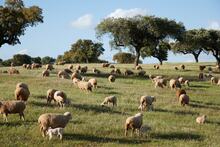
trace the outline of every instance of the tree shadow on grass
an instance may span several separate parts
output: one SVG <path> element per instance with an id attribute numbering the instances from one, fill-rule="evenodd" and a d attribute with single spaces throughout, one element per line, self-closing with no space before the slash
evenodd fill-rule
<path id="1" fill-rule="evenodd" d="M 25 122 L 21 120 L 15 121 L 10 122 L 9 118 L 8 117 L 8 122 L 3 122 L 5 121 L 0 122 L 0 126 L 14 127 L 20 126 L 24 124 Z"/>
<path id="2" fill-rule="evenodd" d="M 32 95 L 32 97 L 39 99 L 46 99 L 46 96 L 44 95 Z"/>
<path id="3" fill-rule="evenodd" d="M 113 109 L 116 109 L 111 107 L 103 107 L 100 105 L 94 105 L 80 104 L 71 104 L 72 106 L 78 109 L 80 109 L 86 111 L 93 111 L 99 113 L 105 113 L 120 114 L 127 114 L 122 112 L 121 112 Z"/>
<path id="4" fill-rule="evenodd" d="M 203 108 L 216 110 L 220 110 L 220 107 L 212 106 L 208 106 L 203 104 L 191 103 L 188 105 L 194 108 Z"/>
<path id="5" fill-rule="evenodd" d="M 143 139 L 136 139 L 134 138 L 130 140 L 125 138 L 117 138 L 101 137 L 92 135 L 84 134 L 74 134 L 66 133 L 64 136 L 65 140 L 74 140 L 87 141 L 99 143 L 107 143 L 111 142 L 111 143 L 128 144 L 140 144 L 150 142 L 149 140 Z"/>
<path id="6" fill-rule="evenodd" d="M 190 85 L 191 88 L 210 88 L 210 86 L 202 85 Z"/>
<path id="7" fill-rule="evenodd" d="M 43 102 L 31 101 L 30 104 L 33 105 L 40 107 L 54 107 L 58 105 L 55 104 L 48 104 L 45 102 Z"/>
<path id="8" fill-rule="evenodd" d="M 156 139 L 169 140 L 183 140 L 187 141 L 192 140 L 202 141 L 204 138 L 204 137 L 198 134 L 191 133 L 175 132 L 173 133 L 165 133 L 155 134 L 151 134 L 151 137 Z"/>
<path id="9" fill-rule="evenodd" d="M 157 112 L 159 112 L 172 113 L 178 115 L 198 115 L 198 113 L 187 110 L 179 110 L 175 111 L 162 109 L 160 108 L 156 108 L 158 109 L 153 109 Z"/>
<path id="10" fill-rule="evenodd" d="M 220 125 L 220 121 L 211 121 L 207 120 L 206 123 L 211 124 L 213 124 Z"/>

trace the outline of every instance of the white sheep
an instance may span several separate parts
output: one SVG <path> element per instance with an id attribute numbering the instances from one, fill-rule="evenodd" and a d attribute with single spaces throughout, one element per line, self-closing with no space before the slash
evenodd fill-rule
<path id="1" fill-rule="evenodd" d="M 105 104 L 109 105 L 109 103 L 112 103 L 113 107 L 116 106 L 117 106 L 117 97 L 115 96 L 108 96 L 108 98 L 107 96 L 101 104 L 101 106 L 104 106 Z"/>
<path id="2" fill-rule="evenodd" d="M 211 80 L 211 84 L 217 84 L 218 80 L 216 77 L 212 77 Z"/>
<path id="3" fill-rule="evenodd" d="M 93 88 L 97 88 L 97 79 L 95 78 L 91 78 L 91 80 L 90 78 L 88 82 L 91 83 L 91 84 Z"/>
<path id="4" fill-rule="evenodd" d="M 18 83 L 16 86 L 15 93 L 14 91 L 15 95 L 15 99 L 18 100 L 27 101 L 30 95 L 30 92 L 27 84 L 23 83 Z"/>
<path id="5" fill-rule="evenodd" d="M 140 130 L 142 126 L 143 122 L 143 115 L 142 113 L 138 113 L 135 115 L 127 118 L 125 122 L 125 136 L 127 136 L 127 133 L 129 129 L 132 129 L 132 134 L 131 134 L 132 136 L 135 131 L 136 129 L 138 132 L 140 137 L 141 132 L 140 131 Z"/>
<path id="6" fill-rule="evenodd" d="M 46 133 L 46 136 L 47 134 L 49 136 L 49 140 L 51 140 L 53 135 L 58 135 L 56 136 L 60 138 L 60 140 L 62 140 L 64 131 L 64 128 L 59 127 L 57 128 L 51 129 L 53 128 L 49 127 Z"/>
<path id="7" fill-rule="evenodd" d="M 171 90 L 177 88 L 181 88 L 181 85 L 179 81 L 175 79 L 171 79 L 170 82 L 170 84 Z"/>
<path id="8" fill-rule="evenodd" d="M 196 122 L 199 124 L 204 124 L 206 120 L 207 116 L 205 115 L 201 115 L 203 116 L 200 116 L 196 118 Z"/>
<path id="9" fill-rule="evenodd" d="M 67 99 L 67 98 L 66 94 L 64 92 L 60 91 L 56 91 L 54 94 L 54 99 L 58 104 L 59 107 L 63 107 L 71 102 Z"/>
<path id="10" fill-rule="evenodd" d="M 114 75 L 110 75 L 108 78 L 109 82 L 115 82 L 115 76 Z"/>
<path id="11" fill-rule="evenodd" d="M 186 106 L 184 105 L 189 104 L 189 96 L 185 94 L 181 94 L 179 97 L 179 102 L 182 106 Z"/>
<path id="12" fill-rule="evenodd" d="M 54 97 L 54 93 L 59 90 L 53 89 L 49 89 L 47 92 L 47 104 L 51 103 L 52 100 L 55 101 Z"/>
<path id="13" fill-rule="evenodd" d="M 77 85 L 79 89 L 88 91 L 92 91 L 92 86 L 90 82 L 80 81 L 76 83 L 78 84 Z"/>
<path id="14" fill-rule="evenodd" d="M 140 99 L 140 106 L 137 108 L 141 109 L 142 112 L 145 108 L 149 108 L 147 109 L 153 111 L 153 102 L 157 101 L 156 100 L 155 96 L 142 96 Z"/>
<path id="15" fill-rule="evenodd" d="M 66 112 L 63 114 L 57 114 L 51 113 L 47 113 L 40 115 L 39 119 L 38 117 L 38 122 L 40 126 L 40 130 L 42 134 L 42 135 L 44 138 L 46 134 L 46 130 L 47 131 L 49 127 L 54 128 L 59 128 L 57 127 L 65 128 L 68 123 L 72 118 L 71 114 L 70 112 Z"/>

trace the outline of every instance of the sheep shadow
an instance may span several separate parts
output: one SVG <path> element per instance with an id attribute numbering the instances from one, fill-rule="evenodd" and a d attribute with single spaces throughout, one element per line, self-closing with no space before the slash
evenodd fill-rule
<path id="1" fill-rule="evenodd" d="M 77 109 L 80 109 L 86 111 L 93 111 L 97 113 L 105 113 L 120 114 L 125 114 L 119 111 L 113 109 L 115 108 L 106 107 L 103 107 L 100 105 L 101 106 L 97 105 L 93 105 L 81 104 L 72 104 L 72 108 L 73 107 Z"/>
<path id="2" fill-rule="evenodd" d="M 154 111 L 159 112 L 172 113 L 176 115 L 198 115 L 198 113 L 190 111 L 186 110 L 188 111 L 180 110 L 175 111 L 169 110 L 167 110 L 159 108 L 155 108 Z"/>
<path id="3" fill-rule="evenodd" d="M 220 107 L 213 106 L 209 106 L 202 104 L 191 103 L 188 105 L 194 108 L 203 108 L 216 110 L 220 110 Z"/>
<path id="4" fill-rule="evenodd" d="M 210 86 L 204 85 L 190 85 L 191 88 L 210 88 Z"/>
<path id="5" fill-rule="evenodd" d="M 17 127 L 23 125 L 25 122 L 21 120 L 15 121 L 10 122 L 10 119 L 9 122 L 0 122 L 0 126 L 14 127 Z"/>
<path id="6" fill-rule="evenodd" d="M 207 120 L 206 123 L 211 124 L 220 125 L 220 122 L 216 121 L 211 121 Z"/>
<path id="7" fill-rule="evenodd" d="M 117 138 L 101 137 L 92 135 L 84 134 L 73 134 L 68 133 L 64 134 L 65 141 L 66 140 L 74 140 L 87 141 L 99 143 L 110 143 L 108 142 L 123 144 L 140 144 L 150 142 L 149 140 L 139 139 L 133 139 L 131 140 L 123 138 Z"/>
<path id="8" fill-rule="evenodd" d="M 31 95 L 35 98 L 40 99 L 46 99 L 46 96 L 44 95 Z"/>
<path id="9" fill-rule="evenodd" d="M 196 103 L 202 104 L 210 106 L 219 106 L 220 108 L 220 104 L 218 104 L 210 102 L 204 102 L 195 100 L 191 100 L 191 102 Z"/>
<path id="10" fill-rule="evenodd" d="M 33 105 L 40 107 L 55 107 L 57 105 L 55 104 L 47 104 L 46 100 L 43 104 L 43 102 L 31 101 L 30 104 Z"/>
<path id="11" fill-rule="evenodd" d="M 166 133 L 160 134 L 162 133 L 158 134 L 151 134 L 151 137 L 156 139 L 169 140 L 182 140 L 186 141 L 195 140 L 200 141 L 204 140 L 204 137 L 198 134 L 191 133 L 175 132 L 173 133 Z"/>

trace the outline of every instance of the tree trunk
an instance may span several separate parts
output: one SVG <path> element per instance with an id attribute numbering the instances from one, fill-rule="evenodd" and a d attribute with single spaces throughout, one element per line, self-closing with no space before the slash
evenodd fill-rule
<path id="1" fill-rule="evenodd" d="M 192 53 L 194 57 L 196 63 L 200 62 L 199 61 L 199 60 L 198 57 L 199 59 L 199 54 L 193 53 Z"/>
<path id="2" fill-rule="evenodd" d="M 159 60 L 161 66 L 162 64 L 163 66 L 163 64 L 162 60 Z"/>
<path id="3" fill-rule="evenodd" d="M 216 49 L 215 51 L 212 51 L 213 55 L 216 59 L 217 63 L 217 65 L 220 65 L 220 60 L 219 53 Z"/>
<path id="4" fill-rule="evenodd" d="M 135 63 L 134 62 L 135 67 L 138 66 L 139 62 L 140 55 L 140 51 L 138 50 L 136 50 L 136 54 Z"/>

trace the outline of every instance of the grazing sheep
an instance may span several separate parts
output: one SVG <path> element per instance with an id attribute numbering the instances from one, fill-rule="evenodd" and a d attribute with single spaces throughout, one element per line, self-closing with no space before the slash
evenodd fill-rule
<path id="1" fill-rule="evenodd" d="M 109 82 L 115 82 L 115 78 L 116 79 L 114 75 L 110 75 L 108 78 Z"/>
<path id="2" fill-rule="evenodd" d="M 208 67 L 208 71 L 210 72 L 214 71 L 212 69 L 212 67 Z"/>
<path id="3" fill-rule="evenodd" d="M 203 116 L 200 116 L 196 118 L 196 122 L 199 124 L 204 124 L 206 120 L 207 116 L 205 115 L 201 115 Z"/>
<path id="4" fill-rule="evenodd" d="M 159 69 L 161 67 L 158 65 L 154 65 L 154 69 Z"/>
<path id="5" fill-rule="evenodd" d="M 82 66 L 80 70 L 82 74 L 86 73 L 88 69 L 88 67 L 86 66 L 83 67 Z"/>
<path id="6" fill-rule="evenodd" d="M 88 91 L 92 91 L 92 86 L 90 82 L 80 81 L 76 83 L 78 84 L 77 85 L 79 89 Z"/>
<path id="7" fill-rule="evenodd" d="M 81 68 L 81 67 L 78 63 L 75 67 L 76 70 L 80 70 Z"/>
<path id="8" fill-rule="evenodd" d="M 95 68 L 94 67 L 92 71 L 94 72 L 92 73 L 100 74 L 101 72 L 101 71 Z"/>
<path id="9" fill-rule="evenodd" d="M 181 88 L 181 85 L 179 81 L 175 79 L 171 79 L 170 82 L 170 84 L 171 90 L 177 88 Z"/>
<path id="10" fill-rule="evenodd" d="M 154 78 L 152 81 L 155 83 L 155 88 L 159 87 L 162 88 L 166 86 L 167 84 L 167 80 L 160 78 L 156 78 L 158 77 Z"/>
<path id="11" fill-rule="evenodd" d="M 18 113 L 20 117 L 20 119 L 24 119 L 22 120 L 26 119 L 24 117 L 24 111 L 26 107 L 25 103 L 22 101 L 7 101 L 3 102 L 0 102 L 0 113 L 3 114 L 4 119 L 7 123 L 8 121 L 7 117 L 9 113 L 10 114 L 14 114 Z"/>
<path id="12" fill-rule="evenodd" d="M 103 62 L 102 67 L 106 68 L 104 67 L 109 67 L 110 64 L 108 63 L 104 63 Z"/>
<path id="13" fill-rule="evenodd" d="M 199 66 L 199 70 L 202 71 L 207 67 L 205 66 L 201 66 L 203 65 Z"/>
<path id="14" fill-rule="evenodd" d="M 149 112 L 149 110 L 153 111 L 153 102 L 157 101 L 155 100 L 157 99 L 153 96 L 142 96 L 140 99 L 140 106 L 137 108 L 142 110 L 140 111 L 144 111 L 144 110 L 146 107 Z"/>
<path id="15" fill-rule="evenodd" d="M 29 64 L 27 64 L 26 67 L 26 69 L 31 69 L 31 65 Z"/>
<path id="16" fill-rule="evenodd" d="M 74 78 L 78 78 L 76 79 L 82 80 L 82 76 L 78 73 L 77 72 L 73 72 L 73 74 L 71 76 L 72 81 Z"/>
<path id="17" fill-rule="evenodd" d="M 68 100 L 66 94 L 64 92 L 60 91 L 56 91 L 54 94 L 54 99 L 58 104 L 59 107 L 63 107 L 68 104 L 69 104 L 70 101 Z"/>
<path id="18" fill-rule="evenodd" d="M 19 74 L 20 72 L 16 69 L 12 67 L 13 68 L 8 69 L 8 73 L 11 75 L 12 74 Z"/>
<path id="19" fill-rule="evenodd" d="M 186 94 L 186 91 L 183 89 L 177 89 L 176 92 L 176 96 L 179 100 L 180 95 L 182 94 Z"/>
<path id="20" fill-rule="evenodd" d="M 80 80 L 76 78 L 73 78 L 72 82 L 74 85 L 78 85 L 77 84 Z"/>
<path id="21" fill-rule="evenodd" d="M 201 80 L 205 79 L 204 78 L 204 74 L 203 73 L 199 73 L 198 79 Z"/>
<path id="22" fill-rule="evenodd" d="M 22 88 L 29 89 L 27 84 L 23 83 L 17 83 L 16 88 L 17 89 L 18 88 Z"/>
<path id="23" fill-rule="evenodd" d="M 142 126 L 143 120 L 143 115 L 142 113 L 138 113 L 135 115 L 127 118 L 125 122 L 125 136 L 127 136 L 127 133 L 129 129 L 132 129 L 132 135 L 131 133 L 132 137 L 136 129 L 138 132 L 140 137 L 140 132 L 141 134 L 140 130 Z"/>
<path id="24" fill-rule="evenodd" d="M 178 67 L 175 66 L 174 68 L 175 70 L 179 70 Z"/>
<path id="25" fill-rule="evenodd" d="M 54 69 L 52 64 L 46 64 L 46 70 L 53 70 Z"/>
<path id="26" fill-rule="evenodd" d="M 126 69 L 124 73 L 125 76 L 133 75 L 135 73 L 133 71 Z"/>
<path id="27" fill-rule="evenodd" d="M 153 83 L 153 80 L 155 77 L 154 75 L 149 75 L 149 79 L 151 79 Z"/>
<path id="28" fill-rule="evenodd" d="M 142 70 L 138 72 L 137 75 L 140 76 L 145 76 L 146 72 L 147 71 Z"/>
<path id="29" fill-rule="evenodd" d="M 45 77 L 49 77 L 50 73 L 49 70 L 45 70 L 42 72 L 42 76 Z"/>
<path id="30" fill-rule="evenodd" d="M 27 101 L 30 94 L 30 92 L 28 88 L 27 84 L 23 83 L 19 83 L 16 85 L 15 94 L 15 99 L 25 101 Z"/>
<path id="31" fill-rule="evenodd" d="M 179 97 L 179 102 L 182 106 L 186 106 L 184 105 L 189 104 L 189 96 L 185 94 L 181 94 Z"/>
<path id="32" fill-rule="evenodd" d="M 142 70 L 142 67 L 139 65 L 138 65 L 134 68 L 137 70 Z"/>
<path id="33" fill-rule="evenodd" d="M 90 82 L 93 88 L 97 88 L 97 79 L 96 78 L 92 78 L 88 80 L 89 84 Z"/>
<path id="34" fill-rule="evenodd" d="M 185 70 L 185 65 L 181 64 L 180 67 L 182 70 Z"/>
<path id="35" fill-rule="evenodd" d="M 65 67 L 64 71 L 69 74 L 72 74 L 73 73 L 70 69 L 66 68 Z"/>
<path id="36" fill-rule="evenodd" d="M 43 138 L 44 136 L 45 138 L 46 132 L 49 128 L 49 127 L 54 128 L 59 128 L 57 127 L 65 128 L 68 123 L 72 118 L 72 117 L 70 112 L 66 112 L 63 114 L 57 114 L 51 113 L 47 113 L 40 115 L 39 119 L 38 117 L 38 122 L 40 126 L 40 130 L 42 134 Z"/>
<path id="37" fill-rule="evenodd" d="M 41 65 L 37 63 L 33 63 L 31 66 L 31 70 L 32 69 L 38 68 L 36 69 L 43 67 Z"/>
<path id="38" fill-rule="evenodd" d="M 216 77 L 212 77 L 211 80 L 211 84 L 217 84 L 218 80 Z"/>
<path id="39" fill-rule="evenodd" d="M 116 106 L 117 106 L 117 97 L 115 96 L 108 96 L 108 98 L 107 96 L 101 104 L 101 106 L 104 106 L 105 104 L 109 105 L 109 103 L 112 103 L 113 107 Z"/>
<path id="40" fill-rule="evenodd" d="M 180 83 L 180 84 L 184 84 L 186 80 L 182 77 L 179 77 L 178 80 Z"/>
<path id="41" fill-rule="evenodd" d="M 69 74 L 65 71 L 59 71 L 58 73 L 58 77 L 64 79 L 69 79 L 70 78 Z"/>
<path id="42" fill-rule="evenodd" d="M 73 65 L 71 63 L 68 67 L 68 69 L 72 70 L 73 69 Z"/>
<path id="43" fill-rule="evenodd" d="M 115 68 L 115 66 L 113 65 L 108 66 L 111 68 Z"/>
<path id="44" fill-rule="evenodd" d="M 190 80 L 186 80 L 184 83 L 184 85 L 189 87 L 190 86 L 189 81 Z"/>
<path id="45" fill-rule="evenodd" d="M 54 96 L 55 92 L 59 90 L 53 89 L 49 89 L 47 92 L 47 104 L 51 103 L 52 100 L 55 101 Z"/>
<path id="46" fill-rule="evenodd" d="M 51 129 L 53 128 L 49 127 L 46 133 L 46 136 L 47 134 L 49 136 L 49 140 L 51 140 L 53 135 L 58 135 L 56 136 L 60 138 L 60 140 L 62 140 L 64 131 L 64 128 L 59 127 L 57 128 Z"/>
<path id="47" fill-rule="evenodd" d="M 25 68 L 27 67 L 27 64 L 23 64 L 22 67 Z"/>
<path id="48" fill-rule="evenodd" d="M 115 68 L 109 73 L 112 74 L 116 74 L 121 75 L 121 73 L 120 69 L 116 68 Z"/>

